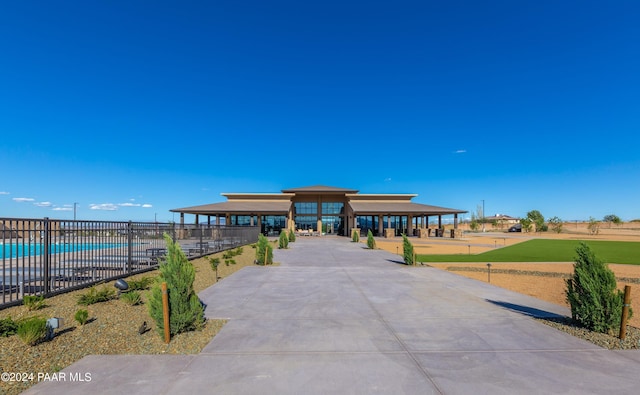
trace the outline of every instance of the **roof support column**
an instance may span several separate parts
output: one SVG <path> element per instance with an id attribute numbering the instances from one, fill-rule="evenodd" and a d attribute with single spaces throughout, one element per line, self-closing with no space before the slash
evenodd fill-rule
<path id="1" fill-rule="evenodd" d="M 383 235 L 383 215 L 378 215 L 378 235 L 381 236 Z"/>
<path id="2" fill-rule="evenodd" d="M 454 214 L 454 229 L 458 229 L 458 214 L 456 214 L 458 213 Z"/>
<path id="3" fill-rule="evenodd" d="M 438 215 L 438 229 L 442 228 L 442 215 Z"/>
<path id="4" fill-rule="evenodd" d="M 407 231 L 408 235 L 413 235 L 413 223 L 414 219 L 412 215 L 409 214 L 408 217 L 408 227 Z"/>

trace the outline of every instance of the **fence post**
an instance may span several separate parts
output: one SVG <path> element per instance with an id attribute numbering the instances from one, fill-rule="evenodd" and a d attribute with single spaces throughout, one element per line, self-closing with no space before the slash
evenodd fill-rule
<path id="1" fill-rule="evenodd" d="M 50 281 L 50 257 L 51 249 L 50 251 L 51 244 L 49 228 L 50 225 L 48 217 L 45 217 L 43 223 L 44 227 L 43 232 L 44 232 L 43 251 L 43 260 L 44 266 L 43 270 L 44 274 L 44 285 L 43 283 L 44 291 L 45 296 L 49 294 L 51 286 Z"/>
<path id="2" fill-rule="evenodd" d="M 129 221 L 127 227 L 127 264 L 126 271 L 130 274 L 132 270 L 133 250 L 133 225 L 132 221 Z"/>
<path id="3" fill-rule="evenodd" d="M 203 236 L 205 229 L 204 224 L 199 224 L 200 228 L 200 234 L 199 241 L 200 243 L 199 245 L 200 251 L 201 256 L 203 252 L 202 248 L 203 244 L 204 234 Z"/>

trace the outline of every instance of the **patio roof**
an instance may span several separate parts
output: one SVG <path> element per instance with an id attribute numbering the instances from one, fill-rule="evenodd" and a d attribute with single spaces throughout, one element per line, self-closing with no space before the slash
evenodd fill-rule
<path id="1" fill-rule="evenodd" d="M 467 211 L 436 206 L 407 202 L 352 202 L 350 204 L 353 210 L 356 215 L 363 215 L 368 214 L 372 215 L 385 214 L 408 214 L 431 215 L 436 215 L 459 214 L 464 213 Z"/>

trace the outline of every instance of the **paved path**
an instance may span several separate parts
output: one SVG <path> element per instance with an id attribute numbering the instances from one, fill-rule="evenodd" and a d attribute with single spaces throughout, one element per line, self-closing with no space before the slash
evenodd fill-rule
<path id="1" fill-rule="evenodd" d="M 211 393 L 230 394 L 545 394 L 637 394 L 640 390 L 640 353 L 636 351 L 608 351 L 536 322 L 531 315 L 568 314 L 565 308 L 432 268 L 400 265 L 398 256 L 380 250 L 370 251 L 346 238 L 300 238 L 287 250 L 275 251 L 275 260 L 282 263 L 277 267 L 248 267 L 201 293 L 200 297 L 207 304 L 206 317 L 226 318 L 230 321 L 199 355 L 89 356 L 65 369 L 64 374 L 91 372 L 91 383 L 42 383 L 28 390 L 27 394 L 207 394 Z"/>

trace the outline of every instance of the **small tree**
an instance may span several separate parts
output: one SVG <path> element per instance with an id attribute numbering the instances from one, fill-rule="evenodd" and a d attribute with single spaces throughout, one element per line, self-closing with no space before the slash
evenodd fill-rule
<path id="1" fill-rule="evenodd" d="M 265 258 L 265 251 L 266 253 L 266 261 L 273 263 L 273 247 L 265 236 L 260 233 L 258 237 L 258 242 L 256 248 L 256 263 L 262 265 L 266 265 Z"/>
<path id="2" fill-rule="evenodd" d="M 522 229 L 523 231 L 528 233 L 529 232 L 532 230 L 532 223 L 531 219 L 527 218 L 524 218 L 520 219 L 520 224 L 522 225 Z"/>
<path id="3" fill-rule="evenodd" d="M 296 238 L 295 233 L 293 229 L 290 229 L 288 235 L 289 242 L 291 242 L 292 243 L 296 241 Z"/>
<path id="4" fill-rule="evenodd" d="M 215 282 L 219 281 L 218 280 L 218 267 L 220 263 L 220 258 L 214 258 L 210 257 L 209 260 L 211 266 L 215 273 Z"/>
<path id="5" fill-rule="evenodd" d="M 287 249 L 288 247 L 288 242 L 289 242 L 286 231 L 284 230 L 282 230 L 279 236 L 279 242 L 278 240 L 279 248 L 282 249 Z"/>
<path id="6" fill-rule="evenodd" d="M 535 223 L 536 230 L 534 231 L 538 232 L 545 231 L 547 230 L 547 226 L 545 224 L 545 220 L 543 215 L 537 210 L 532 210 L 527 213 L 527 218 L 531 220 L 534 225 Z"/>
<path id="7" fill-rule="evenodd" d="M 359 242 L 359 231 L 355 229 L 353 229 L 352 234 L 352 242 Z"/>
<path id="8" fill-rule="evenodd" d="M 596 257 L 587 244 L 581 242 L 576 249 L 577 256 L 574 266 L 574 275 L 566 281 L 567 286 L 566 297 L 571 309 L 572 318 L 588 329 L 598 332 L 605 333 L 620 326 L 624 297 L 623 291 L 617 290 L 615 275 L 602 260 Z"/>
<path id="9" fill-rule="evenodd" d="M 149 313 L 154 320 L 159 334 L 164 336 L 164 322 L 161 284 L 166 281 L 168 291 L 169 307 L 170 334 L 174 335 L 179 333 L 202 328 L 204 321 L 204 308 L 193 288 L 195 277 L 195 269 L 178 244 L 166 234 L 164 236 L 167 247 L 167 255 L 160 261 L 158 278 L 151 290 L 149 301 Z"/>
<path id="10" fill-rule="evenodd" d="M 407 236 L 404 234 L 402 235 L 403 239 L 403 254 L 404 260 L 407 265 L 413 265 L 415 264 L 414 259 L 414 249 L 412 244 L 409 240 Z"/>
<path id="11" fill-rule="evenodd" d="M 369 228 L 367 236 L 367 245 L 369 249 L 375 249 L 376 247 L 376 243 L 372 232 Z"/>
<path id="12" fill-rule="evenodd" d="M 563 222 L 559 217 L 555 216 L 548 220 L 552 230 L 556 233 L 561 233 L 562 231 L 563 226 Z"/>
<path id="13" fill-rule="evenodd" d="M 622 221 L 618 216 L 614 214 L 612 214 L 604 216 L 603 221 L 609 223 L 609 228 L 611 228 L 611 224 L 619 225 L 623 222 Z"/>
<path id="14" fill-rule="evenodd" d="M 590 218 L 587 227 L 589 231 L 592 235 L 596 235 L 599 234 L 600 224 L 595 218 L 591 217 Z"/>

